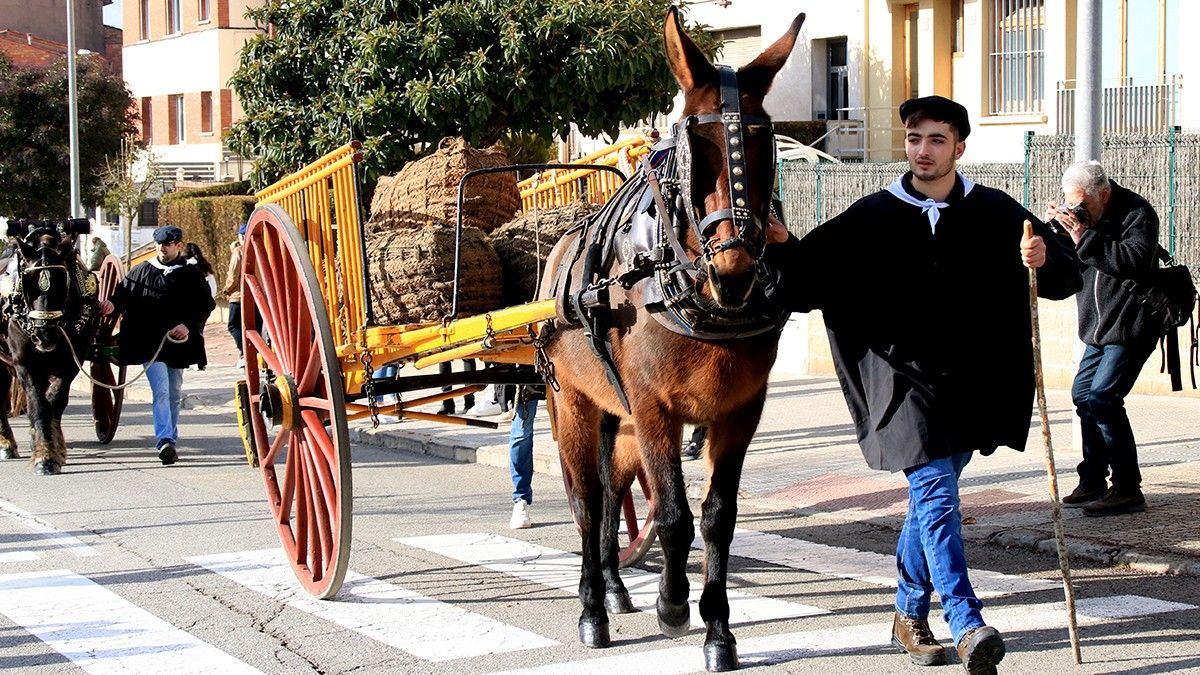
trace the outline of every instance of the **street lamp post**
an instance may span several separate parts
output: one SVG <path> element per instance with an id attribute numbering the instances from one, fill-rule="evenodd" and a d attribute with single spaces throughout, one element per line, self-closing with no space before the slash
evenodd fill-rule
<path id="1" fill-rule="evenodd" d="M 70 183 L 70 218 L 81 218 L 80 189 L 78 113 L 77 107 L 76 54 L 74 20 L 74 0 L 66 0 L 67 18 L 67 51 L 69 127 Z"/>

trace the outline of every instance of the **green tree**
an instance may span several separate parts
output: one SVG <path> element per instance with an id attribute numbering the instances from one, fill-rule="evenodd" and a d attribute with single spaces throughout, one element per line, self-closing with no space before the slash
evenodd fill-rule
<path id="1" fill-rule="evenodd" d="M 259 26 L 272 30 L 247 42 L 231 82 L 247 115 L 231 128 L 229 145 L 243 155 L 257 158 L 257 178 L 274 178 L 295 169 L 346 142 L 351 133 L 365 142 L 368 175 L 394 171 L 444 136 L 462 135 L 475 146 L 489 145 L 507 134 L 535 134 L 545 139 L 566 132 L 573 121 L 587 135 L 614 134 L 621 123 L 632 124 L 654 112 L 668 111 L 677 88 L 663 56 L 662 24 L 671 0 L 625 0 L 618 2 L 579 0 L 273 0 L 247 13 Z M 694 31 L 702 47 L 712 54 L 717 43 L 705 33 Z"/>
<path id="2" fill-rule="evenodd" d="M 65 58 L 45 68 L 18 68 L 0 53 L 0 214 L 17 217 L 67 217 L 70 206 L 70 170 L 67 71 Z M 98 59 L 82 56 L 77 62 L 77 87 L 81 197 L 84 204 L 99 204 L 102 200 L 99 173 L 107 158 L 119 154 L 122 140 L 134 133 L 133 100 L 122 80 L 107 73 Z"/>

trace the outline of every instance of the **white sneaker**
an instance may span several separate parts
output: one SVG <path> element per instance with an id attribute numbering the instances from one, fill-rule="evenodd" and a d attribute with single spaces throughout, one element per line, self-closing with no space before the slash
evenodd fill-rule
<path id="1" fill-rule="evenodd" d="M 509 525 L 510 529 L 526 529 L 532 526 L 530 515 L 530 504 L 523 499 L 520 499 L 513 504 L 513 510 Z"/>
<path id="2" fill-rule="evenodd" d="M 244 357 L 239 357 L 239 358 L 236 363 L 236 368 L 240 369 L 244 368 L 245 362 Z"/>
<path id="3" fill-rule="evenodd" d="M 467 411 L 463 414 L 473 417 L 489 417 L 497 415 L 503 412 L 499 403 L 486 398 L 485 400 L 479 401 Z"/>

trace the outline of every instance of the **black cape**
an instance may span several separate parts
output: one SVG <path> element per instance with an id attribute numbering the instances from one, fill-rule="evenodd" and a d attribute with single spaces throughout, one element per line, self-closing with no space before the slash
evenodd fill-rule
<path id="1" fill-rule="evenodd" d="M 175 264 L 160 266 L 157 260 L 144 262 L 134 267 L 117 288 L 111 300 L 116 311 L 122 314 L 118 344 L 119 362 L 128 365 L 143 364 L 153 358 L 165 334 L 180 323 L 188 327 L 188 339 L 180 345 L 166 340 L 156 360 L 175 368 L 185 368 L 193 364 L 203 366 L 207 364 L 203 334 L 204 325 L 215 304 L 207 282 L 197 266 L 188 264 L 181 255 Z"/>
<path id="2" fill-rule="evenodd" d="M 1022 451 L 1029 432 L 1034 386 L 1027 268 L 1021 263 L 1019 248 L 1026 219 L 1047 242 L 1048 262 L 1038 271 L 1039 295 L 1053 299 L 1066 299 L 1081 288 L 1078 261 L 1069 238 L 1056 234 L 1003 192 L 976 184 L 966 195 L 961 178 L 940 213 L 934 232 L 924 211 L 884 190 L 866 197 L 801 239 L 767 247 L 767 263 L 777 276 L 767 295 L 791 311 L 822 310 L 841 387 L 855 423 L 858 439 L 869 467 L 895 472 L 960 452 L 979 449 L 989 453 L 1002 444 Z M 902 180 L 907 193 L 919 199 L 908 174 Z"/>

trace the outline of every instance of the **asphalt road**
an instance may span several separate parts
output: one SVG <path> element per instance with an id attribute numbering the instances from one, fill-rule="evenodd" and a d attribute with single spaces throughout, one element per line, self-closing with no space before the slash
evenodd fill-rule
<path id="1" fill-rule="evenodd" d="M 579 544 L 558 479 L 535 477 L 534 529 L 508 531 L 511 485 L 504 469 L 452 463 L 365 446 L 354 446 L 354 536 L 349 579 L 338 601 L 308 600 L 283 567 L 258 471 L 246 467 L 232 414 L 223 410 L 185 410 L 179 463 L 163 468 L 152 451 L 148 405 L 130 403 L 117 438 L 109 447 L 95 443 L 83 397 L 77 396 L 63 424 L 73 449 L 62 476 L 37 477 L 25 459 L 0 463 L 0 669 L 7 673 L 130 672 L 398 673 L 589 672 L 689 672 L 701 667 L 702 628 L 674 641 L 660 635 L 651 612 L 612 617 L 613 648 L 591 651 L 578 644 L 575 556 Z M 755 672 L 824 673 L 962 672 L 959 665 L 920 669 L 888 646 L 894 588 L 889 563 L 896 535 L 879 526 L 769 510 L 743 504 L 731 580 L 742 620 L 734 626 L 745 669 Z M 984 616 L 1003 630 L 1010 651 L 1000 670 L 1023 673 L 1200 671 L 1200 586 L 1194 578 L 1156 576 L 1076 565 L 1084 666 L 1072 664 L 1055 557 L 980 545 L 968 549 L 977 588 L 991 589 Z M 625 581 L 652 589 L 638 601 L 652 602 L 658 559 L 655 551 Z M 28 432 L 24 420 L 15 420 L 23 455 L 28 456 Z M 947 642 L 945 627 L 935 607 L 933 624 Z M 700 581 L 699 555 L 692 555 L 692 577 Z"/>

